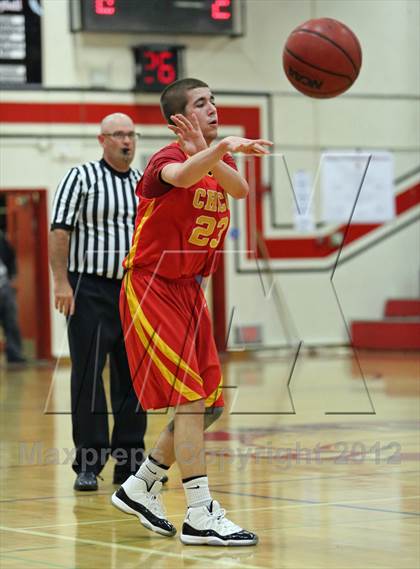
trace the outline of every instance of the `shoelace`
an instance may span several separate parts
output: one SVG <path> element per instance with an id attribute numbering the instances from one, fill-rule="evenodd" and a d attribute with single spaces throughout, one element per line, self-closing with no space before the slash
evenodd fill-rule
<path id="1" fill-rule="evenodd" d="M 227 510 L 221 509 L 216 513 L 210 514 L 213 519 L 219 527 L 220 526 L 223 530 L 229 531 L 229 533 L 233 533 L 243 530 L 233 522 L 225 517 Z"/>
<path id="2" fill-rule="evenodd" d="M 219 513 L 215 514 L 218 521 L 225 517 L 226 513 L 226 510 L 222 509 L 221 510 L 220 508 Z"/>
<path id="3" fill-rule="evenodd" d="M 148 506 L 151 511 L 156 515 L 161 518 L 166 518 L 166 514 L 164 506 L 160 495 L 156 495 L 152 494 L 148 496 Z"/>

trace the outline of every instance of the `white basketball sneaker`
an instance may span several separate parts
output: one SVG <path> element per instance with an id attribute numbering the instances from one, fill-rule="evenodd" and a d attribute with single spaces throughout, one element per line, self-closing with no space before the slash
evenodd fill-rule
<path id="1" fill-rule="evenodd" d="M 176 528 L 167 520 L 160 494 L 162 487 L 162 481 L 155 481 L 149 489 L 145 480 L 136 477 L 132 474 L 123 484 L 111 497 L 112 504 L 120 510 L 128 514 L 135 515 L 139 518 L 141 524 L 148 529 L 166 536 L 172 536 L 176 534 Z"/>
<path id="2" fill-rule="evenodd" d="M 245 546 L 256 545 L 258 542 L 258 537 L 253 533 L 243 529 L 225 517 L 225 510 L 223 510 L 218 502 L 213 500 L 209 507 L 205 506 L 188 508 L 180 537 L 182 543 L 189 545 L 235 546 Z"/>

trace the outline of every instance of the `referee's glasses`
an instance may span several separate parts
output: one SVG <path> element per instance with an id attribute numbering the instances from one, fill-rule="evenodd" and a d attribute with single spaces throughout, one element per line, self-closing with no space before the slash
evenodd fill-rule
<path id="1" fill-rule="evenodd" d="M 136 132 L 132 131 L 128 132 L 116 131 L 117 132 L 109 133 L 103 133 L 103 136 L 108 136 L 114 139 L 114 140 L 121 141 L 125 139 L 125 137 L 126 137 L 133 141 L 138 139 L 140 138 L 140 134 Z"/>

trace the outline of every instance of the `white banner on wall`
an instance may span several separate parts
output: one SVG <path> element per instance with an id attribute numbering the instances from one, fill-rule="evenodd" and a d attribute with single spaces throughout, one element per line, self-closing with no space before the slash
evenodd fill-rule
<path id="1" fill-rule="evenodd" d="M 304 170 L 297 170 L 293 176 L 293 187 L 295 200 L 294 209 L 294 225 L 296 230 L 300 233 L 314 232 L 315 228 L 314 218 L 312 208 L 312 179 L 310 173 Z"/>
<path id="2" fill-rule="evenodd" d="M 348 223 L 354 207 L 351 223 L 381 223 L 395 218 L 394 161 L 393 154 L 386 152 L 365 152 L 361 153 L 353 152 L 330 152 L 322 155 L 321 178 L 321 214 L 323 222 L 336 223 Z M 355 201 L 358 195 L 356 207 Z"/>

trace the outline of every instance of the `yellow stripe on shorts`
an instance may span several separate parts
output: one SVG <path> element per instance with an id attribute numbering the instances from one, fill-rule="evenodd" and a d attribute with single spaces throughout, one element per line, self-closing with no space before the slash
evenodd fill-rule
<path id="1" fill-rule="evenodd" d="M 164 364 L 156 353 L 148 339 L 142 324 L 137 315 L 139 307 L 139 303 L 132 284 L 130 273 L 127 273 L 126 278 L 126 293 L 130 312 L 138 337 L 152 360 L 157 367 L 168 384 L 189 401 L 194 401 L 202 398 L 202 394 L 195 391 L 180 381 Z M 153 336 L 149 334 L 152 341 L 153 341 Z M 153 334 L 153 328 L 151 328 L 152 332 Z"/>

